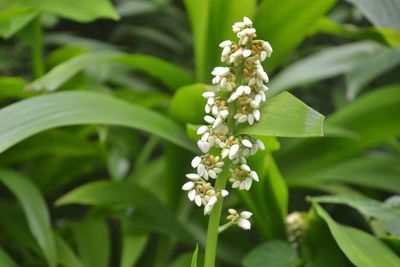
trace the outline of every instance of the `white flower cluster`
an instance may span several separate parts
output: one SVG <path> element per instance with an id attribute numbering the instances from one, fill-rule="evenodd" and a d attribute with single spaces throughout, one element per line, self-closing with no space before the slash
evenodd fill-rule
<path id="1" fill-rule="evenodd" d="M 229 214 L 227 217 L 227 219 L 233 223 L 238 225 L 241 228 L 245 230 L 249 230 L 251 228 L 251 224 L 249 220 L 249 219 L 252 215 L 252 213 L 248 211 L 244 211 L 239 214 L 235 209 L 230 209 L 228 210 Z"/>
<path id="2" fill-rule="evenodd" d="M 253 136 L 245 135 L 234 135 L 236 125 L 245 124 L 251 125 L 260 120 L 260 106 L 266 99 L 265 91 L 269 89 L 265 84 L 269 79 L 261 64 L 266 58 L 271 56 L 272 48 L 268 42 L 256 39 L 256 31 L 252 26 L 252 21 L 246 16 L 243 21 L 234 24 L 232 29 L 239 39 L 237 43 L 228 40 L 221 43 L 220 47 L 222 48 L 221 61 L 227 63 L 227 67 L 216 67 L 212 72 L 213 77 L 212 82 L 215 86 L 215 90 L 207 91 L 202 95 L 207 101 L 204 120 L 207 124 L 200 127 L 197 132 L 201 137 L 197 144 L 204 155 L 195 157 L 192 162 L 192 167 L 196 169 L 196 173 L 191 173 L 186 176 L 190 181 L 185 184 L 182 189 L 188 192 L 188 198 L 198 206 L 204 206 L 204 214 L 209 214 L 217 201 L 220 194 L 223 198 L 228 195 L 228 191 L 222 190 L 217 192 L 208 179 L 218 179 L 218 175 L 225 171 L 230 173 L 230 181 L 233 187 L 242 190 L 250 190 L 253 181 L 259 181 L 257 173 L 248 166 L 246 158 L 256 153 L 258 149 L 265 150 L 264 144 Z M 233 220 L 244 222 L 238 225 L 245 229 L 250 229 L 250 223 L 247 219 L 252 215 L 248 212 L 243 212 Z"/>

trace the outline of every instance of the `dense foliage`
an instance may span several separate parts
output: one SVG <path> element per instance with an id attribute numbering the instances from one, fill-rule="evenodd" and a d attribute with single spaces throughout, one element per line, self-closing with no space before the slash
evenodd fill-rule
<path id="1" fill-rule="evenodd" d="M 237 227 L 229 228 L 219 235 L 216 266 L 275 267 L 400 266 L 400 133 L 400 0 L 317 0 L 186 0 L 182 1 L 162 0 L 0 0 L 0 237 L 0 267 L 30 266 L 101 267 L 114 266 L 194 267 L 203 265 L 208 217 L 191 205 L 182 189 L 194 155 L 199 155 L 196 130 L 203 121 L 205 100 L 201 94 L 211 88 L 211 70 L 220 64 L 220 41 L 234 38 L 230 25 L 246 16 L 252 19 L 259 38 L 270 42 L 275 52 L 262 64 L 270 77 L 266 102 L 261 109 L 261 120 L 252 127 L 243 127 L 239 133 L 257 136 L 266 146 L 249 160 L 249 166 L 258 172 L 259 183 L 248 191 L 231 191 L 223 207 L 252 211 L 252 229 L 246 232 Z M 223 216 L 221 224 L 228 222 Z"/>

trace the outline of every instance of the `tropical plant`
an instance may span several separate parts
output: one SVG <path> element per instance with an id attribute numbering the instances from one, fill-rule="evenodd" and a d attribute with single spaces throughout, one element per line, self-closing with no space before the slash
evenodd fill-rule
<path id="1" fill-rule="evenodd" d="M 58 0 L 0 0 L 0 108 L 0 266 L 132 267 L 242 266 L 246 267 L 400 266 L 400 155 L 400 77 L 400 2 L 395 0 L 370 1 L 300 0 L 195 1 L 139 0 Z M 250 180 L 231 176 L 226 164 L 207 169 L 207 178 L 222 175 L 216 179 L 216 199 L 207 197 L 206 210 L 195 209 L 187 198 L 197 201 L 186 175 L 197 183 L 204 172 L 192 174 L 205 159 L 201 153 L 222 153 L 236 165 L 237 148 L 209 152 L 207 130 L 219 128 L 227 117 L 231 137 L 240 139 L 240 151 L 252 147 L 265 148 L 242 162 L 239 172 L 249 173 Z M 221 65 L 219 44 L 233 74 L 243 73 L 243 57 L 267 58 L 259 67 L 271 75 L 265 102 L 252 104 L 261 114 L 232 116 L 240 102 L 233 96 L 228 113 L 212 110 L 217 97 L 228 100 L 232 92 L 218 92 L 227 89 L 222 79 L 228 73 L 226 68 L 212 68 Z M 239 75 L 231 89 L 238 96 L 247 93 L 249 81 Z M 270 46 L 261 44 L 253 53 L 247 42 L 253 41 L 251 19 L 257 31 L 257 39 L 268 40 Z M 221 183 L 229 178 L 240 188 L 249 190 L 231 190 L 222 204 L 221 196 L 227 194 Z M 234 40 L 243 27 L 239 47 L 223 40 Z M 238 63 L 229 59 L 238 49 L 242 49 Z M 220 214 L 222 206 L 230 213 L 227 220 Z M 205 111 L 212 114 L 205 119 L 210 126 L 202 127 Z M 197 146 L 199 134 L 203 136 L 200 143 L 201 152 Z M 212 70 L 218 78 L 212 83 Z M 259 78 L 267 79 L 260 70 Z M 258 180 L 250 189 L 250 181 Z"/>

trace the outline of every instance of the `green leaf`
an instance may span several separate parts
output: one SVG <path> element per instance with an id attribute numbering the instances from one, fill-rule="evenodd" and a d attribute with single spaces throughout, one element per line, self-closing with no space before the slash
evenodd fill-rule
<path id="1" fill-rule="evenodd" d="M 0 180 L 16 197 L 20 203 L 24 211 L 24 213 L 28 222 L 30 230 L 40 247 L 50 267 L 55 267 L 57 263 L 57 253 L 56 246 L 51 226 L 49 213 L 45 201 L 40 192 L 32 182 L 27 178 L 15 172 L 3 169 L 0 169 Z"/>
<path id="2" fill-rule="evenodd" d="M 328 227 L 324 221 L 317 215 L 315 209 L 311 209 L 308 214 L 307 229 L 302 239 L 302 243 L 300 249 L 305 263 L 305 267 L 339 267 L 337 266 L 346 267 L 354 266 L 346 257 L 337 245 L 335 240 L 330 232 Z"/>
<path id="3" fill-rule="evenodd" d="M 84 221 L 78 222 L 73 222 L 71 226 L 74 238 L 76 242 L 78 251 L 80 255 L 85 266 L 92 266 L 105 267 L 109 266 L 110 261 L 111 257 L 111 243 L 109 230 L 106 221 L 101 220 L 97 219 L 85 219 Z"/>
<path id="4" fill-rule="evenodd" d="M 376 78 L 380 75 L 389 70 L 399 65 L 400 63 L 400 49 L 396 49 L 382 48 L 375 53 L 368 56 L 362 60 L 346 75 L 347 95 L 348 99 L 354 99 L 365 86 Z M 375 68 L 371 68 L 372 65 Z"/>
<path id="5" fill-rule="evenodd" d="M 303 171 L 299 170 L 296 173 L 296 178 L 290 176 L 287 181 L 290 186 L 303 187 L 310 187 L 337 182 L 367 187 L 400 193 L 400 182 L 398 178 L 400 175 L 400 171 L 397 166 L 400 166 L 400 159 L 398 156 L 384 155 L 371 155 L 367 156 L 357 156 L 350 158 L 347 157 L 342 161 L 335 163 L 326 164 Z"/>
<path id="6" fill-rule="evenodd" d="M 300 85 L 309 84 L 324 79 L 336 76 L 347 72 L 354 68 L 357 64 L 359 62 L 369 55 L 373 55 L 380 46 L 375 43 L 366 41 L 364 42 L 359 42 L 328 48 L 304 58 L 285 68 L 285 69 L 272 79 L 269 87 L 271 91 L 267 92 L 271 95 L 275 95 L 283 91 L 288 90 Z"/>
<path id="7" fill-rule="evenodd" d="M 252 169 L 256 169 L 260 178 L 260 182 L 252 188 L 250 192 L 241 191 L 240 194 L 250 211 L 254 212 L 254 218 L 256 221 L 256 227 L 259 228 L 263 238 L 267 240 L 276 239 L 282 239 L 286 238 L 286 226 L 285 222 L 288 208 L 288 190 L 285 182 L 273 158 L 269 152 L 258 152 L 258 154 L 252 157 L 249 162 Z"/>
<path id="8" fill-rule="evenodd" d="M 180 88 L 176 91 L 171 101 L 169 108 L 169 115 L 180 123 L 184 124 L 189 122 L 199 124 L 203 123 L 203 118 L 205 113 L 204 108 L 206 101 L 202 96 L 202 93 L 207 90 L 207 86 L 202 84 L 195 84 Z"/>
<path id="9" fill-rule="evenodd" d="M 80 259 L 76 256 L 74 251 L 62 237 L 56 233 L 54 234 L 55 238 L 57 247 L 59 262 L 62 266 L 69 267 L 84 267 L 84 266 Z"/>
<path id="10" fill-rule="evenodd" d="M 3 267 L 18 267 L 18 266 L 12 258 L 0 247 L 0 265 Z"/>
<path id="11" fill-rule="evenodd" d="M 285 92 L 268 100 L 261 110 L 261 120 L 250 127 L 247 127 L 239 130 L 239 134 L 262 135 L 269 136 L 292 137 L 300 137 L 321 136 L 323 135 L 322 128 L 324 116 L 317 112 L 289 93 Z"/>
<path id="12" fill-rule="evenodd" d="M 345 37 L 350 38 L 356 40 L 372 40 L 380 43 L 386 45 L 393 47 L 400 47 L 400 32 L 394 29 L 388 28 L 384 28 L 366 27 L 360 28 L 354 25 L 350 24 L 340 24 L 331 19 L 327 17 L 322 17 L 318 22 L 314 30 L 319 33 L 330 34 L 337 36 Z"/>
<path id="13" fill-rule="evenodd" d="M 86 124 L 107 124 L 130 127 L 152 133 L 169 141 L 192 151 L 197 151 L 192 142 L 188 140 L 183 130 L 173 121 L 162 115 L 144 108 L 104 95 L 90 92 L 62 92 L 58 93 L 31 98 L 8 106 L 0 110 L 0 152 L 28 137 L 45 130 L 62 126 Z"/>
<path id="14" fill-rule="evenodd" d="M 295 267 L 299 265 L 300 261 L 297 256 L 295 252 L 288 242 L 283 241 L 273 240 L 260 245 L 255 248 L 249 253 L 246 256 L 243 261 L 244 267 L 261 267 L 259 266 L 268 267 Z"/>
<path id="15" fill-rule="evenodd" d="M 35 93 L 31 92 L 27 92 L 22 89 L 25 87 L 26 83 L 21 77 L 6 77 L 2 76 L 4 77 L 0 77 L 0 99 L 15 98 L 24 98 L 35 95 Z"/>
<path id="16" fill-rule="evenodd" d="M 255 10 L 256 4 L 256 0 L 249 0 L 245 1 L 239 0 L 232 0 L 228 1 L 222 0 L 204 0 L 200 1 L 194 0 L 186 0 L 184 1 L 188 14 L 194 36 L 195 50 L 196 74 L 196 82 L 209 82 L 211 69 L 220 64 L 220 51 L 218 44 L 226 39 L 235 37 L 231 31 L 231 26 L 234 22 L 241 21 L 244 16 L 252 17 Z"/>
<path id="17" fill-rule="evenodd" d="M 19 0 L 18 4 L 19 6 L 35 8 L 43 12 L 54 14 L 59 16 L 80 22 L 89 22 L 94 20 L 98 18 L 110 18 L 115 20 L 119 18 L 119 17 L 109 0 L 76 0 L 72 2 L 69 0 L 59 0 L 55 1 L 51 0 Z"/>
<path id="18" fill-rule="evenodd" d="M 197 263 L 198 251 L 198 243 L 196 246 L 195 252 L 194 250 L 191 262 L 191 267 L 197 267 Z"/>
<path id="19" fill-rule="evenodd" d="M 331 125 L 359 134 L 358 138 L 329 137 L 317 139 L 299 140 L 295 140 L 292 142 L 287 142 L 283 145 L 281 150 L 275 153 L 278 165 L 282 167 L 282 171 L 284 176 L 290 184 L 296 180 L 297 183 L 311 175 L 311 171 L 316 171 L 322 173 L 324 169 L 328 169 L 334 162 L 340 164 L 341 161 L 358 154 L 366 148 L 372 147 L 386 142 L 396 136 L 400 135 L 400 125 L 398 122 L 400 111 L 400 85 L 392 85 L 383 88 L 379 88 L 358 98 L 352 103 L 329 116 L 326 121 L 326 125 Z M 376 178 L 367 179 L 371 182 L 378 184 L 380 180 L 380 175 Z M 361 175 L 359 182 L 364 181 Z M 396 185 L 392 187 L 396 190 Z"/>
<path id="20" fill-rule="evenodd" d="M 317 23 L 318 19 L 330 9 L 336 2 L 336 0 L 321 0 L 317 1 L 305 0 L 263 0 L 259 7 L 254 22 L 257 31 L 257 35 L 262 39 L 269 41 L 274 49 L 274 53 L 265 63 L 268 70 L 273 69 L 287 61 L 289 55 L 306 37 L 310 28 Z M 290 39 L 288 40 L 289 35 Z"/>
<path id="21" fill-rule="evenodd" d="M 96 51 L 94 52 L 90 52 L 74 57 L 56 66 L 43 76 L 29 84 L 26 88 L 30 90 L 45 90 L 52 91 L 56 90 L 76 74 L 88 67 L 100 64 L 110 64 L 114 63 L 121 64 L 131 67 L 132 69 L 141 71 L 161 81 L 172 90 L 174 90 L 184 85 L 192 83 L 192 77 L 182 69 L 164 60 L 148 55 L 132 54 L 128 54 L 112 51 Z"/>
<path id="22" fill-rule="evenodd" d="M 382 0 L 378 1 L 372 0 L 346 0 L 356 6 L 365 16 L 370 22 L 376 26 L 382 27 L 386 27 L 400 29 L 400 21 L 399 17 L 400 9 L 400 2 L 396 0 Z"/>
<path id="23" fill-rule="evenodd" d="M 375 200 L 364 197 L 359 196 L 339 195 L 332 195 L 328 196 L 323 196 L 311 198 L 316 202 L 321 203 L 327 203 L 344 204 L 356 209 L 361 213 L 369 217 L 381 220 L 383 223 L 386 230 L 390 233 L 400 238 L 400 211 L 390 208 L 382 203 Z"/>
<path id="24" fill-rule="evenodd" d="M 124 231 L 122 238 L 123 238 L 122 245 L 121 267 L 130 267 L 135 266 L 135 265 L 139 259 L 145 248 L 147 244 L 149 239 L 149 235 L 147 234 L 132 234 L 125 232 Z"/>
<path id="25" fill-rule="evenodd" d="M 400 265 L 400 258 L 391 250 L 379 239 L 358 229 L 342 225 L 335 222 L 324 209 L 314 202 L 313 206 L 320 217 L 325 220 L 332 234 L 340 248 L 353 264 L 357 266 L 370 267 L 382 266 L 393 267 Z"/>
<path id="26" fill-rule="evenodd" d="M 27 25 L 29 23 L 36 17 L 37 17 L 39 13 L 37 9 L 32 8 L 28 7 L 21 7 L 18 6 L 3 10 L 0 14 L 0 36 L 7 39 L 12 36 Z"/>
<path id="27" fill-rule="evenodd" d="M 99 181 L 84 185 L 68 193 L 60 198 L 56 203 L 57 205 L 76 204 L 92 205 L 119 208 L 124 208 L 132 206 L 138 210 L 134 213 L 138 215 L 132 219 L 132 226 L 138 225 L 160 230 L 180 238 L 188 243 L 192 238 L 185 228 L 177 221 L 171 211 L 149 192 L 137 184 L 126 182 Z M 151 227 L 155 225 L 157 227 Z"/>

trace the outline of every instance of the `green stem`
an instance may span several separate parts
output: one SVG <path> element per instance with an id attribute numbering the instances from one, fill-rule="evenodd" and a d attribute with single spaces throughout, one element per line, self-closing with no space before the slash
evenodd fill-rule
<path id="1" fill-rule="evenodd" d="M 33 30 L 32 34 L 33 38 L 31 46 L 32 50 L 33 73 L 34 78 L 38 78 L 42 76 L 44 74 L 45 70 L 43 60 L 43 33 L 42 28 L 40 22 L 40 16 L 39 14 L 32 22 L 32 26 Z"/>
<path id="2" fill-rule="evenodd" d="M 234 222 L 231 221 L 221 226 L 219 226 L 218 231 L 219 235 L 220 234 L 227 229 L 233 225 L 234 225 Z"/>
<path id="3" fill-rule="evenodd" d="M 215 267 L 215 261 L 217 248 L 218 234 L 219 227 L 222 209 L 223 201 L 223 197 L 219 194 L 218 200 L 213 209 L 210 216 L 207 233 L 206 246 L 205 256 L 204 267 Z M 228 168 L 224 168 L 224 170 L 218 178 L 217 178 L 215 186 L 215 192 L 219 192 L 223 189 L 225 189 L 229 174 Z M 224 164 L 227 165 L 227 163 Z"/>

